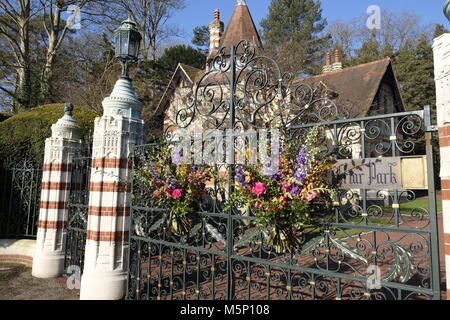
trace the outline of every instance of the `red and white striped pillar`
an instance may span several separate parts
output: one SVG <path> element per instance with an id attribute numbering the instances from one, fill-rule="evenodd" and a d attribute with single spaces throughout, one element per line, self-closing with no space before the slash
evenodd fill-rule
<path id="1" fill-rule="evenodd" d="M 119 78 L 110 97 L 106 98 L 103 102 L 104 113 L 102 117 L 96 119 L 93 140 L 93 154 L 90 184 L 90 193 L 84 270 L 82 275 L 80 296 L 81 300 L 115 300 L 125 297 L 128 272 L 128 238 L 130 223 L 130 214 L 131 196 L 130 192 L 131 178 L 131 163 L 130 158 L 134 144 L 143 144 L 144 123 L 140 117 L 143 105 L 137 98 L 130 80 Z"/>
<path id="2" fill-rule="evenodd" d="M 440 148 L 440 159 L 441 169 L 440 173 L 442 189 L 443 215 L 443 227 L 444 231 L 442 247 L 445 253 L 445 260 L 447 292 L 447 300 L 450 300 L 450 33 L 447 33 L 435 39 L 433 46 L 436 89 L 436 98 L 437 116 L 439 132 Z"/>
<path id="3" fill-rule="evenodd" d="M 73 105 L 69 104 L 65 104 L 65 114 L 57 123 L 52 126 L 52 136 L 46 140 L 41 191 L 40 211 L 39 215 L 37 236 L 36 249 L 33 259 L 32 276 L 40 278 L 50 278 L 57 277 L 63 274 L 64 268 L 65 243 L 66 237 L 66 225 L 68 214 L 68 202 L 70 189 L 71 177 L 70 169 L 74 154 L 81 148 L 81 132 L 80 128 L 72 116 Z"/>

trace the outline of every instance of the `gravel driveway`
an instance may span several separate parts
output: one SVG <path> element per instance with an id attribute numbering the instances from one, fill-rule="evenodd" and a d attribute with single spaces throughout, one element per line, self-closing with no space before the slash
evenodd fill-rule
<path id="1" fill-rule="evenodd" d="M 17 264 L 8 264 L 0 263 L 0 300 L 79 300 L 79 291 L 66 289 L 65 281 L 66 282 L 65 278 L 51 279 L 38 279 L 31 276 L 31 268 Z"/>

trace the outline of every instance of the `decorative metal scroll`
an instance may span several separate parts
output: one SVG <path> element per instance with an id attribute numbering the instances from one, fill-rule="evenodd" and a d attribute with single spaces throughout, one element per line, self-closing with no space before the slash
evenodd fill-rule
<path id="1" fill-rule="evenodd" d="M 71 167 L 71 182 L 68 206 L 68 214 L 65 261 L 65 270 L 68 276 L 76 269 L 81 273 L 83 269 L 87 228 L 89 193 L 89 184 L 91 168 L 90 169 L 91 157 L 74 158 Z"/>
<path id="2" fill-rule="evenodd" d="M 39 209 L 40 193 L 42 170 L 29 161 L 24 160 L 12 168 L 0 169 L 0 237 L 11 238 L 35 238 L 37 233 L 37 224 L 39 213 Z"/>
<path id="3" fill-rule="evenodd" d="M 314 88 L 286 73 L 282 72 L 276 61 L 269 57 L 257 55 L 255 46 L 244 40 L 230 48 L 222 48 L 211 63 L 209 69 L 196 84 L 185 100 L 187 104 L 179 107 L 175 116 L 175 125 L 179 128 L 187 128 L 195 121 L 201 121 L 206 129 L 232 128 L 237 125 L 258 128 L 275 127 L 288 127 L 298 123 L 311 123 L 346 118 L 347 114 L 339 110 L 334 101 L 318 93 L 318 88 Z"/>
<path id="4" fill-rule="evenodd" d="M 439 259 L 437 241 L 437 210 L 434 195 L 434 168 L 430 159 L 427 164 L 429 190 L 378 189 L 338 189 L 333 204 L 323 210 L 324 232 L 314 231 L 305 234 L 303 245 L 294 252 L 279 252 L 267 243 L 268 233 L 258 228 L 251 208 L 235 205 L 230 209 L 224 205 L 233 191 L 235 165 L 219 163 L 214 168 L 216 176 L 223 178 L 215 180 L 208 186 L 209 192 L 196 206 L 188 234 L 182 236 L 168 233 L 169 209 L 158 207 L 152 197 L 148 182 L 137 174 L 158 151 L 158 145 L 142 145 L 135 148 L 134 159 L 130 237 L 128 299 L 182 299 L 291 300 L 314 299 L 375 299 L 379 300 L 440 299 Z M 198 120 L 205 129 L 284 127 L 285 138 L 294 140 L 301 146 L 308 132 L 318 125 L 321 129 L 319 140 L 325 153 L 333 151 L 339 159 L 360 159 L 386 157 L 426 156 L 432 159 L 431 137 L 427 124 L 431 123 L 430 110 L 380 115 L 351 120 L 331 99 L 322 96 L 320 91 L 281 72 L 276 62 L 270 58 L 257 56 L 255 49 L 245 40 L 231 48 L 220 50 L 204 76 L 198 81 L 185 105 L 178 109 L 174 121 L 178 128 L 198 127 Z M 371 282 L 373 274 L 378 272 L 378 284 Z"/>

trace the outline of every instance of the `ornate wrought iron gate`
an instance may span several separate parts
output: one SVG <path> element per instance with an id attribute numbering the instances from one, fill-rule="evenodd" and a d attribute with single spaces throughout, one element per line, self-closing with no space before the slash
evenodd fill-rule
<path id="1" fill-rule="evenodd" d="M 168 220 L 168 210 L 156 206 L 146 185 L 137 177 L 133 178 L 129 265 L 128 299 L 235 299 L 239 300 L 328 299 L 440 299 L 440 286 L 436 196 L 435 189 L 430 109 L 412 112 L 351 119 L 331 101 L 322 97 L 315 97 L 315 90 L 304 84 L 284 84 L 290 77 L 281 73 L 274 60 L 256 56 L 253 47 L 244 41 L 229 49 L 222 49 L 194 90 L 188 106 L 183 106 L 176 115 L 178 128 L 188 128 L 200 116 L 216 129 L 241 127 L 260 128 L 268 126 L 264 116 L 274 104 L 281 110 L 279 117 L 287 137 L 298 140 L 300 144 L 308 131 L 317 126 L 323 128 L 323 145 L 336 151 L 340 159 L 360 159 L 364 162 L 379 159 L 416 159 L 427 168 L 426 189 L 418 191 L 399 186 L 387 188 L 341 188 L 324 222 L 325 232 L 311 239 L 306 239 L 302 248 L 295 252 L 277 253 L 274 248 L 264 243 L 265 234 L 254 228 L 255 217 L 235 207 L 225 211 L 224 203 L 233 191 L 235 164 L 218 165 L 215 171 L 228 173 L 225 182 L 214 181 L 209 197 L 197 205 L 198 221 L 192 221 L 189 234 L 185 236 L 169 235 L 166 231 Z M 139 168 L 150 155 L 158 152 L 158 145 L 136 146 L 133 168 Z"/>
<path id="2" fill-rule="evenodd" d="M 37 233 L 37 224 L 39 213 L 40 192 L 42 172 L 41 168 L 37 167 L 32 163 L 25 160 L 12 168 L 0 169 L 0 237 L 9 238 L 35 238 Z"/>
<path id="3" fill-rule="evenodd" d="M 82 272 L 84 264 L 84 256 L 87 228 L 89 193 L 89 186 L 91 167 L 91 157 L 81 157 L 73 160 L 71 170 L 71 186 L 68 207 L 68 218 L 66 243 L 65 266 L 66 273 L 69 267 L 78 266 Z"/>

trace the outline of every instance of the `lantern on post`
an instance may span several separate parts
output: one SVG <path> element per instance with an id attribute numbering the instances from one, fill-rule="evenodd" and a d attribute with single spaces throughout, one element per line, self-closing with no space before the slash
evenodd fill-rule
<path id="1" fill-rule="evenodd" d="M 142 37 L 138 30 L 134 21 L 128 16 L 128 19 L 122 22 L 121 26 L 114 32 L 115 44 L 115 57 L 118 59 L 122 66 L 122 71 L 121 78 L 129 80 L 129 68 L 131 64 L 137 62 L 139 54 Z"/>
<path id="2" fill-rule="evenodd" d="M 450 0 L 447 0 L 444 5 L 444 13 L 448 20 L 450 21 Z"/>

